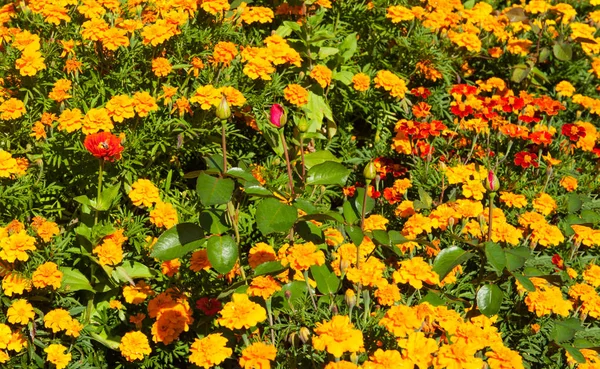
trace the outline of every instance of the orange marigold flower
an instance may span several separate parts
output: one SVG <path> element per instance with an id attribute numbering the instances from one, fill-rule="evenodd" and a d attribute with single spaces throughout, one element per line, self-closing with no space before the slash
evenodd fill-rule
<path id="1" fill-rule="evenodd" d="M 152 70 L 155 75 L 159 77 L 164 77 L 168 75 L 171 71 L 172 70 L 172 66 L 168 59 L 167 59 L 163 57 L 159 57 L 152 60 Z"/>
<path id="2" fill-rule="evenodd" d="M 161 202 L 157 202 L 155 207 L 150 213 L 150 222 L 158 227 L 164 227 L 168 229 L 174 226 L 178 223 L 178 219 L 177 212 L 172 204 Z"/>
<path id="3" fill-rule="evenodd" d="M 314 349 L 321 351 L 325 350 L 336 358 L 340 358 L 345 352 L 357 353 L 363 348 L 363 337 L 360 330 L 355 329 L 348 316 L 336 315 L 329 321 L 324 321 L 316 324 L 315 332 L 317 335 L 312 339 Z"/>
<path id="4" fill-rule="evenodd" d="M 206 110 L 210 110 L 212 106 L 216 106 L 221 102 L 222 96 L 218 89 L 215 88 L 211 85 L 207 85 L 205 86 L 201 86 L 197 88 L 193 96 L 188 100 L 192 103 L 196 103 L 200 105 L 201 109 Z"/>
<path id="5" fill-rule="evenodd" d="M 66 347 L 60 344 L 52 344 L 43 350 L 47 353 L 47 361 L 55 365 L 57 369 L 63 369 L 67 367 L 69 362 L 70 362 L 72 357 L 71 353 L 64 353 L 67 349 Z"/>
<path id="6" fill-rule="evenodd" d="M 215 15 L 223 12 L 230 9 L 230 5 L 228 1 L 229 0 L 200 0 L 200 5 L 203 10 L 211 14 Z"/>
<path id="7" fill-rule="evenodd" d="M 22 101 L 15 98 L 11 98 L 4 101 L 0 105 L 0 119 L 4 120 L 8 120 L 20 118 L 22 116 L 26 113 L 26 109 L 24 104 Z"/>
<path id="8" fill-rule="evenodd" d="M 393 23 L 398 23 L 404 21 L 409 21 L 414 19 L 415 17 L 412 11 L 406 7 L 400 6 L 389 6 L 387 10 L 386 18 L 390 18 Z"/>
<path id="9" fill-rule="evenodd" d="M 565 176 L 560 180 L 559 184 L 569 192 L 576 190 L 578 186 L 578 182 L 576 178 L 569 176 Z"/>
<path id="10" fill-rule="evenodd" d="M 269 362 L 276 358 L 277 350 L 275 346 L 261 342 L 256 342 L 242 350 L 241 356 L 239 360 L 240 366 L 245 369 L 250 369 L 259 368 L 268 369 L 271 367 Z"/>
<path id="11" fill-rule="evenodd" d="M 48 96 L 49 98 L 56 101 L 60 103 L 65 100 L 72 97 L 72 96 L 67 93 L 72 87 L 72 82 L 67 79 L 60 79 L 55 82 L 52 90 Z"/>
<path id="12" fill-rule="evenodd" d="M 311 242 L 301 244 L 295 244 L 287 250 L 287 254 L 282 261 L 282 265 L 290 265 L 291 268 L 297 271 L 302 271 L 306 270 L 313 265 L 323 265 L 325 261 L 325 256 L 323 252 L 317 248 L 318 247 Z"/>
<path id="13" fill-rule="evenodd" d="M 32 280 L 33 284 L 36 288 L 44 288 L 50 286 L 54 289 L 58 289 L 61 285 L 63 274 L 58 268 L 56 264 L 52 262 L 47 262 L 37 267 L 32 276 Z"/>
<path id="14" fill-rule="evenodd" d="M 198 272 L 202 270 L 208 270 L 212 267 L 208 258 L 207 250 L 203 249 L 202 250 L 198 250 L 193 253 L 191 258 L 190 265 L 190 270 L 195 271 L 193 272 Z"/>
<path id="15" fill-rule="evenodd" d="M 108 29 L 103 32 L 98 36 L 101 41 L 104 48 L 111 51 L 115 51 L 120 47 L 128 47 L 130 44 L 129 38 L 125 29 L 115 28 L 117 27 L 113 27 Z"/>
<path id="16" fill-rule="evenodd" d="M 261 322 L 265 321 L 267 317 L 265 308 L 249 300 L 248 295 L 234 293 L 231 301 L 224 305 L 220 312 L 221 318 L 217 319 L 217 323 L 220 325 L 230 329 L 240 329 L 245 328 L 247 329 L 256 325 Z"/>
<path id="17" fill-rule="evenodd" d="M 44 317 L 44 327 L 51 329 L 53 333 L 56 333 L 67 328 L 68 328 L 69 324 L 72 319 L 68 311 L 60 308 L 49 311 Z"/>
<path id="18" fill-rule="evenodd" d="M 114 96 L 107 102 L 105 108 L 107 112 L 109 117 L 115 122 L 120 123 L 127 119 L 135 117 L 134 106 L 134 102 L 132 98 L 127 95 L 122 94 Z"/>
<path id="19" fill-rule="evenodd" d="M 222 63 L 226 65 L 229 65 L 233 59 L 234 59 L 238 52 L 236 47 L 234 43 L 230 42 L 220 42 L 215 45 L 213 52 L 213 60 L 217 63 Z"/>
<path id="20" fill-rule="evenodd" d="M 437 285 L 440 283 L 438 274 L 432 270 L 432 267 L 421 257 L 413 257 L 413 258 L 400 262 L 400 269 L 395 271 L 393 274 L 394 283 L 407 283 L 416 289 L 421 289 L 423 286 L 423 282 L 432 285 Z"/>
<path id="21" fill-rule="evenodd" d="M 243 73 L 252 79 L 256 79 L 260 77 L 263 80 L 271 80 L 270 74 L 275 73 L 275 68 L 270 61 L 261 57 L 253 57 L 247 62 L 243 69 Z"/>
<path id="22" fill-rule="evenodd" d="M 252 281 L 247 291 L 247 295 L 261 297 L 266 300 L 272 296 L 276 292 L 281 290 L 281 285 L 271 276 L 256 276 Z"/>
<path id="23" fill-rule="evenodd" d="M 20 232 L 14 233 L 8 237 L 0 239 L 0 259 L 5 260 L 11 263 L 17 260 L 26 261 L 30 258 L 26 251 L 32 251 L 36 250 L 35 243 L 35 238 L 28 235 L 26 231 L 22 230 Z"/>
<path id="24" fill-rule="evenodd" d="M 171 259 L 173 260 L 164 261 L 161 265 L 161 269 L 162 273 L 169 277 L 173 277 L 178 272 L 181 265 L 181 262 L 177 259 Z"/>
<path id="25" fill-rule="evenodd" d="M 9 273 L 3 278 L 2 283 L 2 287 L 3 293 L 7 296 L 11 297 L 13 295 L 21 295 L 25 291 L 31 291 L 31 283 L 30 281 L 15 273 Z"/>
<path id="26" fill-rule="evenodd" d="M 226 359 L 231 356 L 233 352 L 230 348 L 226 347 L 228 340 L 223 337 L 221 333 L 213 333 L 201 339 L 196 338 L 190 347 L 190 353 L 189 360 L 191 363 L 203 368 L 208 369 L 220 364 Z"/>
<path id="27" fill-rule="evenodd" d="M 23 299 L 18 299 L 13 301 L 6 314 L 8 322 L 12 324 L 19 324 L 26 325 L 35 317 L 35 313 L 31 304 L 27 300 Z"/>
<path id="28" fill-rule="evenodd" d="M 133 98 L 133 102 L 135 110 L 140 117 L 146 117 L 150 112 L 158 110 L 158 106 L 154 98 L 149 93 L 145 91 L 141 91 L 134 94 Z"/>
<path id="29" fill-rule="evenodd" d="M 119 346 L 122 356 L 126 358 L 126 360 L 132 362 L 136 360 L 142 360 L 145 356 L 150 354 L 152 350 L 151 350 L 147 336 L 141 332 L 137 331 L 133 331 L 125 334 L 121 339 Z"/>
<path id="30" fill-rule="evenodd" d="M 284 98 L 293 105 L 300 106 L 306 105 L 308 102 L 308 95 L 309 97 L 308 91 L 301 86 L 297 84 L 289 84 L 284 90 Z"/>
<path id="31" fill-rule="evenodd" d="M 136 206 L 143 206 L 150 207 L 154 204 L 160 202 L 160 197 L 158 188 L 149 180 L 145 179 L 139 179 L 131 185 L 132 189 L 128 194 L 128 195 L 132 202 Z"/>
<path id="32" fill-rule="evenodd" d="M 100 131 L 111 131 L 114 127 L 113 123 L 108 113 L 108 111 L 104 108 L 91 108 L 86 114 L 82 122 L 82 132 L 87 135 L 99 132 Z"/>
<path id="33" fill-rule="evenodd" d="M 264 7 L 247 7 L 243 12 L 240 17 L 241 21 L 248 24 L 251 24 L 255 22 L 259 22 L 263 24 L 267 23 L 271 23 L 274 17 L 274 12 L 270 8 Z"/>
<path id="34" fill-rule="evenodd" d="M 310 77 L 317 81 L 322 88 L 324 88 L 330 85 L 332 77 L 332 72 L 330 69 L 323 65 L 316 65 L 312 70 L 310 74 Z"/>
<path id="35" fill-rule="evenodd" d="M 134 286 L 128 285 L 123 288 L 123 296 L 126 302 L 135 305 L 140 304 L 145 301 L 148 296 L 152 296 L 154 293 L 149 285 L 147 285 L 144 281 L 140 281 Z"/>
<path id="36" fill-rule="evenodd" d="M 352 79 L 353 87 L 354 89 L 358 91 L 363 92 L 368 90 L 370 86 L 370 78 L 367 74 L 363 73 L 359 73 L 354 75 Z"/>
<path id="37" fill-rule="evenodd" d="M 61 114 L 58 119 L 58 129 L 62 131 L 66 131 L 69 133 L 76 131 L 82 127 L 83 116 L 81 110 L 76 108 L 71 109 L 65 109 Z"/>
<path id="38" fill-rule="evenodd" d="M 41 70 L 46 69 L 45 63 L 41 53 L 36 45 L 25 47 L 22 53 L 20 58 L 15 61 L 15 65 L 18 70 L 22 76 L 34 76 L 37 72 Z"/>

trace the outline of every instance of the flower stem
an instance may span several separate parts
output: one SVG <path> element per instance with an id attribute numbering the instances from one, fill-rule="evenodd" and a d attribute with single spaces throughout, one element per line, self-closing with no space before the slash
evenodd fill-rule
<path id="1" fill-rule="evenodd" d="M 226 138 L 226 124 L 227 120 L 226 119 L 222 120 L 221 119 L 222 127 L 222 152 L 223 158 L 222 177 L 227 171 L 227 159 Z"/>
<path id="2" fill-rule="evenodd" d="M 496 193 L 494 192 L 490 192 L 489 197 L 489 211 L 488 230 L 488 241 L 492 241 L 492 232 L 493 212 L 493 204 Z"/>
<path id="3" fill-rule="evenodd" d="M 316 312 L 318 310 L 316 302 L 314 295 L 314 291 L 313 291 L 311 286 L 310 285 L 308 275 L 308 270 L 304 270 L 303 274 L 312 302 L 313 306 Z"/>
<path id="4" fill-rule="evenodd" d="M 304 144 L 303 140 L 304 136 L 304 133 L 301 132 L 300 135 L 300 147 L 301 153 L 302 173 L 302 179 L 303 183 L 305 181 L 306 171 L 304 153 Z"/>
<path id="5" fill-rule="evenodd" d="M 104 160 L 100 158 L 99 163 L 99 167 L 98 184 L 95 213 L 94 224 L 95 226 L 98 222 L 99 212 L 98 207 L 100 203 L 100 199 L 102 190 L 103 178 Z"/>
<path id="6" fill-rule="evenodd" d="M 286 161 L 288 176 L 288 185 L 290 189 L 292 195 L 294 195 L 294 191 L 292 173 L 291 167 L 288 150 L 284 134 L 283 133 L 283 129 L 280 130 L 280 135 L 282 142 Z"/>

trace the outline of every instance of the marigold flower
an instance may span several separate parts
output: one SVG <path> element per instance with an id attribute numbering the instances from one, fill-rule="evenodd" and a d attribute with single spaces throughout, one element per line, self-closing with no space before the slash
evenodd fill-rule
<path id="1" fill-rule="evenodd" d="M 71 353 L 64 353 L 67 349 L 66 347 L 60 344 L 52 344 L 43 350 L 47 353 L 47 361 L 55 365 L 57 369 L 62 369 L 66 368 L 72 357 Z"/>
<path id="2" fill-rule="evenodd" d="M 224 305 L 220 313 L 222 318 L 217 319 L 217 323 L 220 325 L 233 330 L 234 329 L 250 328 L 263 321 L 267 318 L 265 309 L 261 306 L 249 300 L 248 295 L 234 293 L 231 301 Z"/>
<path id="3" fill-rule="evenodd" d="M 363 73 L 357 73 L 352 77 L 353 88 L 357 91 L 363 92 L 368 90 L 370 86 L 370 78 L 367 74 Z"/>
<path id="4" fill-rule="evenodd" d="M 89 152 L 95 157 L 101 160 L 107 160 L 111 162 L 117 159 L 117 160 L 121 158 L 121 152 L 125 149 L 121 145 L 121 140 L 116 136 L 109 132 L 101 132 L 88 135 L 84 141 L 84 145 Z"/>
<path id="5" fill-rule="evenodd" d="M 230 5 L 228 1 L 229 0 L 200 0 L 200 5 L 203 10 L 213 15 L 215 15 L 223 12 L 230 9 Z"/>
<path id="6" fill-rule="evenodd" d="M 35 238 L 28 235 L 26 231 L 22 230 L 13 234 L 6 238 L 0 239 L 0 259 L 5 260 L 11 263 L 17 260 L 26 261 L 30 258 L 26 251 L 32 251 L 36 250 L 35 243 Z"/>
<path id="7" fill-rule="evenodd" d="M 10 273 L 3 277 L 2 283 L 2 287 L 3 293 L 7 296 L 11 297 L 13 295 L 21 295 L 25 291 L 31 290 L 31 283 L 30 281 L 15 273 Z"/>
<path id="8" fill-rule="evenodd" d="M 536 169 L 539 165 L 539 163 L 537 160 L 537 154 L 523 151 L 516 154 L 515 153 L 514 163 L 515 165 L 520 166 L 524 169 L 526 169 L 533 165 Z"/>
<path id="9" fill-rule="evenodd" d="M 315 332 L 316 336 L 312 340 L 313 346 L 316 350 L 323 351 L 325 350 L 336 358 L 340 358 L 345 352 L 355 353 L 361 350 L 363 346 L 363 336 L 360 330 L 355 329 L 348 316 L 336 315 L 329 321 L 324 321 L 316 324 Z"/>
<path id="10" fill-rule="evenodd" d="M 142 206 L 151 207 L 155 203 L 160 202 L 160 197 L 158 188 L 149 180 L 145 179 L 138 179 L 132 185 L 132 189 L 128 195 L 132 202 L 136 206 Z"/>
<path id="11" fill-rule="evenodd" d="M 230 42 L 220 42 L 215 45 L 213 52 L 213 58 L 216 63 L 222 63 L 226 65 L 229 65 L 233 59 L 234 59 L 238 52 L 236 47 L 234 43 Z"/>
<path id="12" fill-rule="evenodd" d="M 433 362 L 434 368 L 437 369 L 479 369 L 483 367 L 484 363 L 482 359 L 472 356 L 476 353 L 465 343 L 461 342 L 448 345 L 441 346 Z"/>
<path id="13" fill-rule="evenodd" d="M 50 286 L 54 289 L 58 289 L 61 285 L 63 274 L 58 268 L 56 264 L 52 262 L 47 262 L 40 265 L 34 272 L 32 276 L 32 280 L 34 287 L 39 288 L 44 288 Z"/>
<path id="14" fill-rule="evenodd" d="M 432 285 L 437 285 L 440 283 L 438 274 L 432 270 L 432 267 L 421 257 L 413 257 L 413 258 L 400 262 L 400 269 L 395 271 L 393 274 L 394 283 L 407 283 L 416 289 L 421 289 L 423 286 L 423 282 Z"/>
<path id="15" fill-rule="evenodd" d="M 146 298 L 154 294 L 150 286 L 143 281 L 138 281 L 135 286 L 128 285 L 123 288 L 123 296 L 126 302 L 135 305 L 140 304 L 145 301 Z"/>
<path id="16" fill-rule="evenodd" d="M 414 19 L 415 17 L 411 10 L 405 7 L 401 6 L 389 6 L 387 10 L 386 18 L 390 18 L 393 23 L 398 23 L 404 21 L 409 21 Z"/>
<path id="17" fill-rule="evenodd" d="M 22 76 L 34 76 L 37 72 L 41 70 L 46 69 L 46 66 L 38 45 L 32 45 L 25 48 L 22 53 L 20 58 L 15 61 L 15 65 L 18 70 Z"/>
<path id="18" fill-rule="evenodd" d="M 284 90 L 284 98 L 293 105 L 300 106 L 306 105 L 308 102 L 308 98 L 309 96 L 308 91 L 301 86 L 297 84 L 289 84 Z"/>
<path id="19" fill-rule="evenodd" d="M 159 77 L 164 77 L 168 75 L 171 71 L 172 70 L 172 66 L 168 59 L 167 59 L 163 57 L 159 57 L 152 60 L 152 70 L 155 75 Z"/>
<path id="20" fill-rule="evenodd" d="M 117 50 L 120 47 L 128 47 L 130 44 L 129 38 L 127 36 L 127 32 L 126 30 L 114 27 L 111 27 L 100 34 L 98 37 L 102 43 L 103 47 L 108 50 L 113 51 Z"/>
<path id="21" fill-rule="evenodd" d="M 261 297 L 266 300 L 272 296 L 276 292 L 281 290 L 281 285 L 271 276 L 256 276 L 252 281 L 246 293 L 250 296 L 256 296 Z"/>
<path id="22" fill-rule="evenodd" d="M 269 8 L 265 7 L 247 7 L 243 12 L 240 17 L 243 23 L 251 24 L 255 22 L 259 22 L 263 24 L 267 23 L 271 23 L 274 16 L 273 10 Z"/>
<path id="23" fill-rule="evenodd" d="M 158 227 L 163 227 L 168 229 L 174 226 L 178 223 L 178 219 L 177 212 L 172 204 L 166 203 L 160 201 L 157 202 L 155 207 L 150 213 L 150 222 Z"/>
<path id="24" fill-rule="evenodd" d="M 306 270 L 313 265 L 323 265 L 325 261 L 325 256 L 323 252 L 317 248 L 318 247 L 311 242 L 301 244 L 296 244 L 287 250 L 287 256 L 282 261 L 282 265 L 290 265 L 291 268 L 298 271 L 302 271 Z"/>
<path id="25" fill-rule="evenodd" d="M 207 85 L 205 86 L 201 86 L 197 88 L 193 96 L 188 100 L 192 103 L 196 103 L 200 105 L 201 109 L 205 110 L 209 110 L 212 106 L 216 106 L 220 103 L 222 96 L 218 89 L 215 88 L 211 85 Z"/>
<path id="26" fill-rule="evenodd" d="M 201 249 L 203 250 L 198 250 L 193 253 L 191 258 L 190 265 L 190 270 L 195 271 L 193 272 L 198 272 L 202 270 L 208 270 L 212 267 L 208 258 L 206 249 Z"/>
<path id="27" fill-rule="evenodd" d="M 252 269 L 256 269 L 257 266 L 263 263 L 277 260 L 277 257 L 273 248 L 269 245 L 263 242 L 259 242 L 252 247 L 249 252 L 248 259 L 249 264 Z"/>
<path id="28" fill-rule="evenodd" d="M 99 132 L 100 131 L 108 131 L 113 130 L 114 126 L 108 112 L 105 108 L 92 108 L 86 113 L 82 122 L 82 132 L 87 135 Z"/>
<path id="29" fill-rule="evenodd" d="M 232 355 L 233 350 L 227 347 L 226 346 L 228 342 L 226 338 L 223 337 L 221 333 L 213 333 L 201 339 L 197 339 L 191 344 L 189 360 L 191 363 L 203 368 L 207 369 L 220 364 L 226 359 Z"/>
<path id="30" fill-rule="evenodd" d="M 116 95 L 111 98 L 107 103 L 105 107 L 107 113 L 110 118 L 115 122 L 120 123 L 127 119 L 135 117 L 134 106 L 134 102 L 132 98 L 127 95 Z"/>
<path id="31" fill-rule="evenodd" d="M 332 77 L 332 71 L 324 65 L 317 65 L 312 69 L 310 73 L 310 77 L 316 81 L 323 88 L 324 88 L 330 85 Z"/>
<path id="32" fill-rule="evenodd" d="M 60 233 L 60 230 L 55 222 L 49 221 L 44 221 L 36 230 L 37 235 L 45 242 L 50 242 L 52 238 Z"/>
<path id="33" fill-rule="evenodd" d="M 59 308 L 52 310 L 45 315 L 43 321 L 44 319 L 44 327 L 51 329 L 53 333 L 56 333 L 67 328 L 68 328 L 69 324 L 72 319 L 68 311 Z"/>
<path id="34" fill-rule="evenodd" d="M 24 103 L 20 100 L 15 98 L 11 98 L 4 101 L 0 104 L 0 119 L 4 120 L 8 120 L 20 118 L 22 116 L 26 113 L 26 109 Z"/>
<path id="35" fill-rule="evenodd" d="M 368 232 L 368 231 L 379 230 L 386 230 L 386 226 L 389 221 L 389 220 L 382 216 L 377 214 L 373 214 L 364 220 L 364 230 Z"/>
<path id="36" fill-rule="evenodd" d="M 242 350 L 241 356 L 239 360 L 240 366 L 245 369 L 252 369 L 256 368 L 269 369 L 271 368 L 270 361 L 274 360 L 277 354 L 277 350 L 275 346 L 261 342 L 256 342 Z"/>
<path id="37" fill-rule="evenodd" d="M 532 203 L 534 209 L 538 212 L 546 216 L 550 214 L 555 211 L 558 207 L 555 200 L 549 195 L 545 193 L 540 193 Z"/>
<path id="38" fill-rule="evenodd" d="M 147 336 L 141 332 L 137 331 L 133 331 L 125 334 L 121 339 L 119 346 L 122 355 L 127 360 L 131 362 L 143 359 L 145 355 L 149 355 L 152 351 L 149 345 L 149 342 Z"/>
<path id="39" fill-rule="evenodd" d="M 137 113 L 140 117 L 146 117 L 150 112 L 158 110 L 158 106 L 154 98 L 149 93 L 144 91 L 134 93 L 133 100 L 134 108 Z"/>
<path id="40" fill-rule="evenodd" d="M 261 57 L 254 57 L 249 60 L 246 64 L 243 69 L 243 73 L 252 79 L 256 79 L 260 77 L 263 80 L 271 80 L 270 74 L 275 73 L 275 68 L 270 61 Z"/>
<path id="41" fill-rule="evenodd" d="M 32 305 L 25 299 L 19 299 L 13 301 L 6 314 L 8 322 L 12 324 L 18 324 L 27 325 L 29 321 L 33 319 L 35 315 Z"/>

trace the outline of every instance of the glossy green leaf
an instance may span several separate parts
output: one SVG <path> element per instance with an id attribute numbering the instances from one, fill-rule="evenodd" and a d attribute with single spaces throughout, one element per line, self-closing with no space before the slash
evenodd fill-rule
<path id="1" fill-rule="evenodd" d="M 344 186 L 346 183 L 349 175 L 351 171 L 341 164 L 333 161 L 327 161 L 320 164 L 318 164 L 310 168 L 307 174 L 306 184 L 311 185 L 335 185 Z"/>
<path id="2" fill-rule="evenodd" d="M 226 223 L 226 215 L 225 211 L 219 210 L 214 210 L 206 210 L 200 213 L 199 218 L 200 226 L 210 234 L 216 234 L 218 235 L 227 232 L 230 228 Z"/>
<path id="3" fill-rule="evenodd" d="M 489 317 L 495 315 L 499 312 L 503 299 L 503 293 L 497 285 L 493 284 L 488 284 L 481 287 L 477 293 L 477 297 L 476 295 L 478 309 L 485 315 Z"/>
<path id="4" fill-rule="evenodd" d="M 85 275 L 78 270 L 73 268 L 61 267 L 60 270 L 63 274 L 63 277 L 61 283 L 61 289 L 67 292 L 73 292 L 77 291 L 84 290 L 95 292 L 94 288 L 91 286 L 90 282 Z"/>
<path id="5" fill-rule="evenodd" d="M 359 226 L 350 226 L 346 225 L 344 229 L 354 244 L 354 245 L 358 246 L 362 243 L 364 236 L 364 234 Z"/>
<path id="6" fill-rule="evenodd" d="M 186 254 L 200 247 L 206 242 L 203 230 L 197 225 L 190 223 L 181 223 L 164 232 L 158 239 L 152 249 L 150 256 L 158 259 L 161 261 L 165 261 L 183 257 Z"/>
<path id="7" fill-rule="evenodd" d="M 227 178 L 220 178 L 211 176 L 205 173 L 203 173 L 198 176 L 196 189 L 200 199 L 201 203 L 205 206 L 224 204 L 230 201 L 235 186 L 235 182 L 231 179 Z"/>
<path id="8" fill-rule="evenodd" d="M 249 172 L 248 172 L 241 168 L 237 167 L 232 167 L 227 170 L 227 174 L 228 176 L 243 180 L 249 183 L 258 184 L 259 184 L 258 180 Z"/>
<path id="9" fill-rule="evenodd" d="M 279 274 L 287 270 L 288 268 L 283 266 L 280 261 L 271 261 L 262 263 L 255 268 L 254 273 L 255 276 L 264 275 L 274 275 Z"/>
<path id="10" fill-rule="evenodd" d="M 208 239 L 207 244 L 207 255 L 212 267 L 221 274 L 225 274 L 232 270 L 235 265 L 238 258 L 238 248 L 235 242 L 231 236 L 226 235 L 224 236 L 213 236 Z"/>
<path id="11" fill-rule="evenodd" d="M 354 206 L 359 217 L 359 219 L 362 211 L 362 206 L 365 194 L 365 188 L 361 187 L 356 188 L 356 197 L 354 201 Z M 365 210 L 365 214 L 369 214 L 375 206 L 375 200 L 371 197 L 367 195 L 366 197 Z"/>
<path id="12" fill-rule="evenodd" d="M 297 209 L 290 205 L 285 204 L 273 198 L 265 198 L 257 205 L 256 218 L 257 227 L 263 235 L 266 235 L 277 232 L 288 232 L 295 223 L 297 216 Z"/>
<path id="13" fill-rule="evenodd" d="M 485 242 L 485 253 L 488 264 L 490 264 L 500 276 L 506 265 L 506 258 L 505 253 L 503 249 L 499 244 L 492 242 Z"/>
<path id="14" fill-rule="evenodd" d="M 457 246 L 452 246 L 445 249 L 441 250 L 435 259 L 433 265 L 433 270 L 439 275 L 439 279 L 443 280 L 448 273 L 455 267 L 461 264 L 469 259 L 475 255 L 470 252 L 466 251 L 461 248 Z"/>
<path id="15" fill-rule="evenodd" d="M 309 169 L 316 165 L 321 164 L 328 161 L 335 162 L 340 162 L 340 159 L 336 158 L 332 153 L 326 150 L 319 150 L 312 153 L 306 154 L 304 158 L 306 168 Z"/>
<path id="16" fill-rule="evenodd" d="M 339 288 L 341 283 L 338 277 L 331 271 L 329 270 L 328 265 L 324 264 L 319 266 L 315 265 L 310 267 L 310 271 L 313 278 L 317 284 L 317 289 L 323 294 L 335 294 Z"/>
<path id="17" fill-rule="evenodd" d="M 534 285 L 529 278 L 519 273 L 513 272 L 512 274 L 526 290 L 530 292 L 534 292 L 536 290 Z"/>
<path id="18" fill-rule="evenodd" d="M 527 259 L 531 257 L 531 253 L 528 247 L 523 247 L 512 248 L 508 248 L 505 250 L 506 262 L 506 268 L 511 272 L 520 268 L 524 266 Z"/>
<path id="19" fill-rule="evenodd" d="M 579 331 L 583 330 L 580 319 L 575 318 L 569 318 L 563 321 L 555 320 L 553 328 L 551 333 L 551 337 L 555 342 L 560 343 L 571 340 L 575 335 Z"/>
<path id="20" fill-rule="evenodd" d="M 342 209 L 343 207 L 343 215 L 347 223 L 352 225 L 353 224 L 357 223 L 360 218 L 360 215 L 358 214 L 356 209 L 351 202 L 347 200 L 343 204 Z"/>
<path id="21" fill-rule="evenodd" d="M 554 55 L 558 60 L 563 61 L 567 61 L 571 60 L 572 56 L 572 49 L 571 45 L 564 42 L 556 42 L 553 47 L 553 51 Z"/>

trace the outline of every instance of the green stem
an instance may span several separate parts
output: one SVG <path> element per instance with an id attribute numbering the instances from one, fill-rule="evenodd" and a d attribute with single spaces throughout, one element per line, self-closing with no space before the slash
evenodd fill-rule
<path id="1" fill-rule="evenodd" d="M 303 141 L 304 135 L 301 131 L 300 136 L 300 147 L 301 153 L 302 173 L 302 179 L 303 183 L 305 181 L 306 171 L 304 153 L 304 145 Z"/>
<path id="2" fill-rule="evenodd" d="M 222 144 L 223 164 L 223 168 L 222 175 L 224 175 L 227 171 L 227 160 L 226 139 L 226 124 L 227 120 L 225 119 L 226 120 L 221 120 L 222 126 Z"/>
<path id="3" fill-rule="evenodd" d="M 493 204 L 496 193 L 494 192 L 490 192 L 489 197 L 489 211 L 488 230 L 488 241 L 492 241 L 492 233 L 493 213 Z"/>
<path id="4" fill-rule="evenodd" d="M 310 285 L 308 275 L 308 271 L 306 270 L 304 270 L 303 274 L 309 293 L 313 306 L 316 312 L 318 310 L 314 294 L 314 292 L 311 286 Z"/>
<path id="5" fill-rule="evenodd" d="M 288 150 L 285 138 L 283 131 L 283 129 L 280 130 L 280 135 L 282 142 L 286 161 L 288 176 L 288 184 L 292 195 L 294 195 L 294 191 L 292 173 L 291 167 Z"/>
<path id="6" fill-rule="evenodd" d="M 98 222 L 99 212 L 98 207 L 100 202 L 100 198 L 102 190 L 103 178 L 104 160 L 100 158 L 99 163 L 99 167 L 98 186 L 96 202 L 96 208 L 95 213 L 94 224 L 95 226 Z"/>

